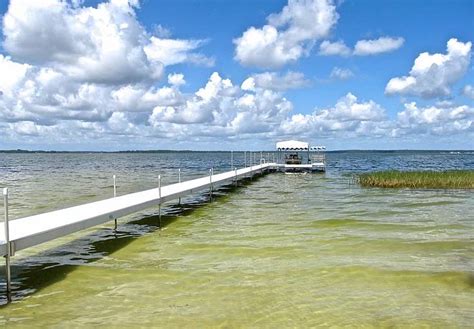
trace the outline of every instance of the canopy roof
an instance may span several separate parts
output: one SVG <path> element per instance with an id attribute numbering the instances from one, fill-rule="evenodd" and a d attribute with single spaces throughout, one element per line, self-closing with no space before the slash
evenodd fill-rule
<path id="1" fill-rule="evenodd" d="M 290 141 L 285 141 L 277 142 L 276 147 L 277 150 L 301 150 L 301 151 L 310 149 L 309 148 L 309 144 L 308 143 L 294 140 L 288 140 Z"/>
<path id="2" fill-rule="evenodd" d="M 305 142 L 293 140 L 288 140 L 290 141 L 285 141 L 277 142 L 276 147 L 277 150 L 280 151 L 322 151 L 326 149 L 326 147 L 324 146 L 317 146 L 309 147 L 309 144 Z"/>

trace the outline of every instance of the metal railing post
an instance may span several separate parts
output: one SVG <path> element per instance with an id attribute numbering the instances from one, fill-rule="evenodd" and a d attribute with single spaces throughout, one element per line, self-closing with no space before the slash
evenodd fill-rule
<path id="1" fill-rule="evenodd" d="M 113 196 L 116 197 L 116 175 L 113 175 Z"/>
<path id="2" fill-rule="evenodd" d="M 210 201 L 212 202 L 213 185 L 212 177 L 213 175 L 213 169 L 211 169 L 213 168 L 209 169 L 210 187 L 209 192 Z"/>
<path id="3" fill-rule="evenodd" d="M 8 199 L 8 188 L 4 188 L 3 190 L 4 208 L 4 213 L 5 219 L 4 226 L 5 232 L 6 252 L 5 259 L 6 281 L 6 289 L 8 295 L 11 291 L 11 272 L 10 265 L 11 247 L 9 233 L 9 222 Z"/>
<path id="4" fill-rule="evenodd" d="M 181 183 L 181 170 L 179 167 L 178 172 L 178 183 Z M 178 199 L 178 203 L 180 206 L 181 202 L 181 197 L 179 197 Z"/>
<path id="5" fill-rule="evenodd" d="M 233 165 L 233 151 L 231 151 L 231 170 L 234 166 Z"/>
<path id="6" fill-rule="evenodd" d="M 114 199 L 117 195 L 116 184 L 116 175 L 113 175 L 113 193 Z M 117 230 L 117 226 L 118 226 L 117 222 L 117 218 L 114 218 L 114 230 Z"/>
<path id="7" fill-rule="evenodd" d="M 159 175 L 158 178 L 158 184 L 159 200 L 159 226 L 160 230 L 162 226 L 161 219 L 161 203 L 162 205 L 161 196 L 161 175 Z"/>
<path id="8" fill-rule="evenodd" d="M 249 154 L 250 170 L 250 179 L 254 178 L 253 177 L 253 164 L 252 157 L 252 153 L 250 150 Z"/>
<path id="9" fill-rule="evenodd" d="M 235 185 L 238 186 L 238 181 L 237 168 L 234 168 L 235 178 Z"/>
<path id="10" fill-rule="evenodd" d="M 244 168 L 248 167 L 247 166 L 247 158 L 246 153 L 248 152 L 244 151 Z"/>

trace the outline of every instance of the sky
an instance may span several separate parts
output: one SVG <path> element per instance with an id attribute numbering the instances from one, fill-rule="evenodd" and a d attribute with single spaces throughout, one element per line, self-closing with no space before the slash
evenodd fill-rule
<path id="1" fill-rule="evenodd" d="M 0 149 L 103 151 L 151 149 L 229 150 L 272 150 L 278 140 L 297 139 L 324 146 L 329 150 L 364 149 L 474 149 L 474 65 L 472 58 L 474 35 L 474 1 L 468 0 L 373 0 L 116 0 L 104 1 L 69 0 L 0 0 Z"/>

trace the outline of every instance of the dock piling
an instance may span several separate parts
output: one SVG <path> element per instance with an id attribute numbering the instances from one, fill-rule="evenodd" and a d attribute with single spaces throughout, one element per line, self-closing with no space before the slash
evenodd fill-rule
<path id="1" fill-rule="evenodd" d="M 4 188 L 3 190 L 4 208 L 4 213 L 5 219 L 4 223 L 5 231 L 6 253 L 5 258 L 6 282 L 6 288 L 7 294 L 10 294 L 11 290 L 11 273 L 10 264 L 11 250 L 11 246 L 9 234 L 9 221 L 8 198 L 8 188 Z"/>

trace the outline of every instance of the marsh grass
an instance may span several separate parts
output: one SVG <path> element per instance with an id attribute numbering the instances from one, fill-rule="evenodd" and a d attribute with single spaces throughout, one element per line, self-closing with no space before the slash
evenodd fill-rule
<path id="1" fill-rule="evenodd" d="M 361 186 L 366 187 L 404 188 L 422 188 L 445 189 L 474 189 L 474 170 L 451 170 L 447 171 L 386 171 L 367 173 L 359 175 L 359 182 Z"/>

